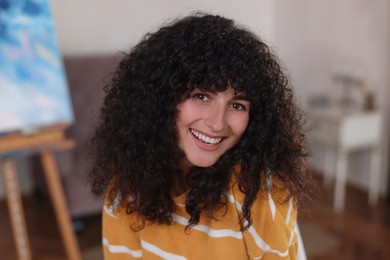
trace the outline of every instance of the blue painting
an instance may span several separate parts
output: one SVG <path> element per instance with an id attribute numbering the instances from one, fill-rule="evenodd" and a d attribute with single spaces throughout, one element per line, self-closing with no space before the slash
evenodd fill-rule
<path id="1" fill-rule="evenodd" d="M 0 0 L 0 133 L 4 133 L 16 131 L 21 131 L 61 124 L 70 124 L 73 120 L 73 114 L 63 64 L 56 40 L 53 21 L 48 0 Z"/>

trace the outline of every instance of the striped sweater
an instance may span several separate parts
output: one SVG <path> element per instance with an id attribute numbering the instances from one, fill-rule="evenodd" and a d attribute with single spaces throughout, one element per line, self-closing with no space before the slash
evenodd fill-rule
<path id="1" fill-rule="evenodd" d="M 275 192 L 261 191 L 251 208 L 252 226 L 247 230 L 241 232 L 239 222 L 244 196 L 234 182 L 228 192 L 228 208 L 216 213 L 214 219 L 201 217 L 199 223 L 189 230 L 185 231 L 188 218 L 184 205 L 186 193 L 174 198 L 177 207 L 173 217 L 173 221 L 171 225 L 161 224 L 147 224 L 141 231 L 135 232 L 130 229 L 131 224 L 138 220 L 134 214 L 126 215 L 124 208 L 105 205 L 103 212 L 103 244 L 104 256 L 106 260 L 126 259 L 253 259 L 296 259 L 298 247 L 298 236 L 295 230 L 297 213 L 292 201 L 282 204 L 276 202 L 280 199 Z"/>

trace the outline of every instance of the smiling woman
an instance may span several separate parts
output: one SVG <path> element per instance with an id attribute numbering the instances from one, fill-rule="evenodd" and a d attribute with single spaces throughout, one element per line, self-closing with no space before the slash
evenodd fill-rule
<path id="1" fill-rule="evenodd" d="M 101 119 L 91 143 L 92 168 L 89 176 L 95 194 L 106 193 L 106 204 L 103 216 L 103 239 L 105 258 L 110 259 L 136 258 L 193 259 L 239 259 L 269 257 L 297 258 L 298 236 L 295 231 L 297 208 L 311 189 L 311 177 L 304 159 L 306 155 L 299 109 L 295 105 L 292 92 L 276 58 L 265 44 L 253 34 L 237 25 L 231 20 L 219 16 L 195 14 L 176 21 L 144 37 L 123 59 L 105 90 L 107 94 L 101 112 Z"/>

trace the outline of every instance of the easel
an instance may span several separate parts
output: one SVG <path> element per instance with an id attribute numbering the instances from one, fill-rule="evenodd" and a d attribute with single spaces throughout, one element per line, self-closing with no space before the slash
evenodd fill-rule
<path id="1" fill-rule="evenodd" d="M 66 139 L 64 135 L 64 127 L 41 130 L 37 133 L 28 135 L 18 134 L 7 135 L 0 138 L 0 160 L 7 201 L 14 239 L 19 260 L 31 260 L 32 258 L 28 237 L 21 196 L 15 164 L 12 158 L 16 155 L 24 154 L 39 153 L 43 167 L 51 199 L 68 259 L 73 260 L 81 260 L 81 256 L 75 234 L 72 228 L 70 216 L 67 207 L 63 190 L 53 155 L 51 151 L 58 150 L 69 149 L 74 147 L 74 141 Z"/>

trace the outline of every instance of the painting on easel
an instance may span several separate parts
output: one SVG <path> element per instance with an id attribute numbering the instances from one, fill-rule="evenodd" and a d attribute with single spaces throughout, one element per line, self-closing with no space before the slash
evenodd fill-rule
<path id="1" fill-rule="evenodd" d="M 73 113 L 63 65 L 61 57 L 56 40 L 54 26 L 48 0 L 0 0 L 0 134 L 18 131 L 23 131 L 55 125 L 70 124 L 73 120 Z"/>

